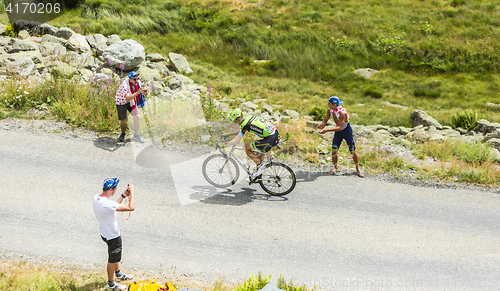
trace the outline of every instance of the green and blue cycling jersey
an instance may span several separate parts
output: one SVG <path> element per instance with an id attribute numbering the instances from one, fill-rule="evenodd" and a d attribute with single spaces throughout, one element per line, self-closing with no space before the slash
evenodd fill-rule
<path id="1" fill-rule="evenodd" d="M 275 133 L 277 131 L 276 130 L 275 126 L 263 119 L 259 118 L 255 116 L 247 116 L 246 118 L 245 116 L 241 125 L 240 134 L 242 137 L 247 131 L 253 133 L 262 138 L 265 138 Z"/>

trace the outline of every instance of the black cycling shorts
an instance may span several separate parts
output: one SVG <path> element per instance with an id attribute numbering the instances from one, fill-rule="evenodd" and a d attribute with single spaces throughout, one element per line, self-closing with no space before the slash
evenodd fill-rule
<path id="1" fill-rule="evenodd" d="M 277 130 L 276 129 L 274 134 L 270 135 L 265 138 L 261 140 L 252 141 L 250 144 L 252 150 L 255 150 L 264 152 L 268 152 L 273 147 L 277 145 L 279 141 L 279 135 Z"/>
<path id="2" fill-rule="evenodd" d="M 122 240 L 120 235 L 119 237 L 109 240 L 101 236 L 103 240 L 108 246 L 108 262 L 111 263 L 117 263 L 121 261 L 122 251 Z"/>
<path id="3" fill-rule="evenodd" d="M 127 111 L 132 113 L 131 114 L 134 116 L 137 115 L 137 107 L 133 109 L 132 108 L 130 105 L 130 101 L 129 103 L 122 105 L 116 105 L 118 114 L 119 120 L 123 120 L 127 119 Z"/>

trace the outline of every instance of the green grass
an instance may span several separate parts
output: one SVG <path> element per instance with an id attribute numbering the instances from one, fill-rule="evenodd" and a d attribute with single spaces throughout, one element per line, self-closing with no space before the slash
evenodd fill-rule
<path id="1" fill-rule="evenodd" d="M 105 271 L 103 268 L 102 272 L 80 270 L 73 266 L 61 266 L 53 264 L 47 264 L 39 265 L 25 262 L 4 261 L 0 263 L 0 289 L 4 291 L 19 291 L 23 290 L 38 291 L 90 291 L 105 290 L 106 282 Z M 222 278 L 212 282 L 191 280 L 187 279 L 183 282 L 170 282 L 178 289 L 185 287 L 202 290 L 219 291 L 255 291 L 263 288 L 270 280 L 272 276 L 264 276 L 260 273 L 256 276 L 252 275 L 247 279 L 240 283 L 228 283 Z M 284 278 L 281 276 L 274 281 L 278 287 L 286 291 L 309 291 L 305 285 L 296 285 L 292 281 L 286 282 Z M 165 275 L 157 275 L 157 279 Z"/>

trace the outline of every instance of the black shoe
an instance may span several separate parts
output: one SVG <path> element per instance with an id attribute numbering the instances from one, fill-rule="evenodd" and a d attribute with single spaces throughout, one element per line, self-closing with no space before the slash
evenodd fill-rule
<path id="1" fill-rule="evenodd" d="M 125 137 L 125 133 L 121 133 L 120 138 L 119 136 L 119 141 L 122 142 L 124 141 Z"/>

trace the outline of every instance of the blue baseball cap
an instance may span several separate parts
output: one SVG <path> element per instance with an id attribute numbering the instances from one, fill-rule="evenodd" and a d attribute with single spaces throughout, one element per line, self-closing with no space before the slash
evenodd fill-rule
<path id="1" fill-rule="evenodd" d="M 131 71 L 130 73 L 129 71 L 128 78 L 132 78 L 140 75 L 140 74 L 134 71 Z"/>
<path id="2" fill-rule="evenodd" d="M 336 105 L 341 105 L 343 102 L 336 96 L 332 96 L 329 98 L 329 102 Z"/>
<path id="3" fill-rule="evenodd" d="M 103 183 L 103 188 L 104 190 L 108 190 L 117 186 L 119 182 L 119 179 L 117 178 L 106 178 Z"/>

